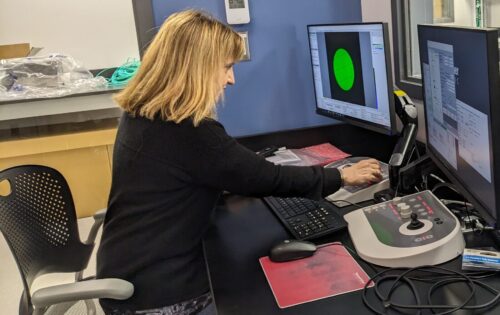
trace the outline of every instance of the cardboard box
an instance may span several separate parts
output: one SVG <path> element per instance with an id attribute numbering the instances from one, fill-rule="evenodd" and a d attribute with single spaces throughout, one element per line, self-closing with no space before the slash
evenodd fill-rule
<path id="1" fill-rule="evenodd" d="M 4 59 L 17 58 L 27 57 L 30 53 L 31 49 L 29 43 L 19 43 L 21 44 L 1 45 L 0 46 L 0 59 Z"/>

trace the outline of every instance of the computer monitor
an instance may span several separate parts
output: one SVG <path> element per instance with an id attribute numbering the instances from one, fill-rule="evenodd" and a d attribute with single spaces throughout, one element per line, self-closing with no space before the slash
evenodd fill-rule
<path id="1" fill-rule="evenodd" d="M 309 25 L 308 32 L 316 100 L 316 110 L 318 114 L 345 121 L 349 123 L 382 133 L 391 135 L 396 133 L 392 75 L 389 43 L 388 38 L 388 28 L 386 23 L 361 23 L 355 24 Z"/>
<path id="2" fill-rule="evenodd" d="M 427 150 L 433 161 L 474 205 L 488 223 L 499 229 L 500 185 L 500 90 L 498 36 L 498 29 L 487 29 L 443 26 L 419 25 L 418 30 L 423 81 Z"/>

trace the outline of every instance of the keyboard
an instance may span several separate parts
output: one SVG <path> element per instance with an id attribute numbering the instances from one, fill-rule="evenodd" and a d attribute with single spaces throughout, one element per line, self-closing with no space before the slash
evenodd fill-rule
<path id="1" fill-rule="evenodd" d="M 327 234 L 346 228 L 347 224 L 343 218 L 327 206 L 311 199 L 292 197 L 294 198 L 264 197 L 264 201 L 266 202 L 290 233 L 298 240 L 305 240 L 317 238 Z"/>

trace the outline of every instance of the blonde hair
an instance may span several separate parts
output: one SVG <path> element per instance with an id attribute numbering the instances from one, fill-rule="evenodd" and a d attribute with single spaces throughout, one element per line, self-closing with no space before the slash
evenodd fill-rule
<path id="1" fill-rule="evenodd" d="M 187 10 L 173 14 L 165 21 L 144 55 L 140 69 L 124 90 L 115 95 L 114 100 L 127 112 L 134 116 L 142 116 L 152 120 L 157 114 L 163 119 L 178 123 L 188 118 L 192 118 L 194 125 L 198 126 L 204 118 L 215 118 L 215 107 L 221 94 L 220 77 L 220 69 L 229 61 L 240 61 L 244 51 L 243 41 L 239 35 L 229 27 L 207 14 L 196 10 Z"/>

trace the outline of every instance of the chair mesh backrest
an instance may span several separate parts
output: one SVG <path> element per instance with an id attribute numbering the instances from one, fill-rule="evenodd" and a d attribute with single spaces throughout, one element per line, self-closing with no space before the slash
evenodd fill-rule
<path id="1" fill-rule="evenodd" d="M 80 242 L 75 211 L 72 197 L 66 181 L 58 171 L 48 167 L 34 165 L 24 166 L 14 167 L 0 172 L 0 182 L 7 180 L 10 185 L 10 193 L 6 196 L 0 195 L 0 229 L 9 245 L 23 277 L 25 289 L 27 293 L 35 277 L 50 272 L 72 272 L 79 271 L 86 267 L 93 246 L 85 245 Z"/>

